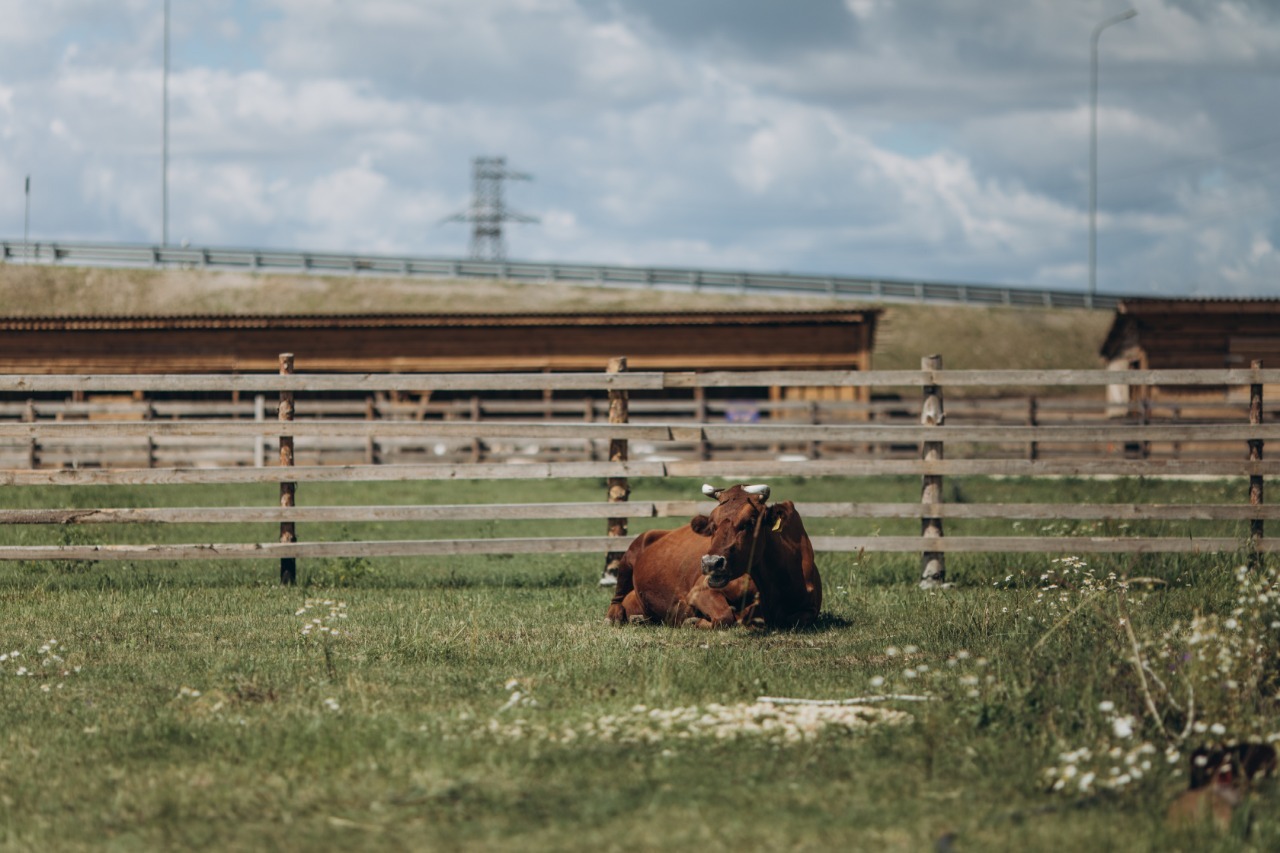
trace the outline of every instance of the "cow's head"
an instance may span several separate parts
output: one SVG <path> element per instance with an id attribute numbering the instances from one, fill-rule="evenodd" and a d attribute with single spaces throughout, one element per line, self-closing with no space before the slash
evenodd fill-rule
<path id="1" fill-rule="evenodd" d="M 766 504 L 770 491 L 768 485 L 737 485 L 721 490 L 705 484 L 702 492 L 719 504 L 706 516 L 695 517 L 690 524 L 694 531 L 711 539 L 706 555 L 702 557 L 701 568 L 710 588 L 719 589 L 749 571 L 755 559 L 764 533 L 761 529 L 768 512 Z"/>

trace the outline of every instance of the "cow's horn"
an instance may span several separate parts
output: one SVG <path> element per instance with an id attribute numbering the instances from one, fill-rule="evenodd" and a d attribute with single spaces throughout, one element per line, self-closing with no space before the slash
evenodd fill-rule
<path id="1" fill-rule="evenodd" d="M 713 499 L 717 499 L 721 490 L 714 487 L 709 484 L 703 484 L 702 489 L 702 493 L 706 496 Z"/>
<path id="2" fill-rule="evenodd" d="M 748 494 L 759 495 L 763 500 L 767 501 L 770 494 L 770 486 L 763 484 L 753 485 L 744 486 L 743 490 Z"/>

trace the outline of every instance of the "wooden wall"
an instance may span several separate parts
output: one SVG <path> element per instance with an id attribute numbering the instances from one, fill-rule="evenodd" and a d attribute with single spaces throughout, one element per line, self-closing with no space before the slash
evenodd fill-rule
<path id="1" fill-rule="evenodd" d="M 0 374 L 276 372 L 279 352 L 294 352 L 299 370 L 319 372 L 602 371 L 611 356 L 627 355 L 631 370 L 773 369 L 869 369 L 878 310 L 859 311 L 531 315 L 416 315 L 229 317 L 0 318 Z"/>
<path id="2" fill-rule="evenodd" d="M 1121 302 L 1112 326 L 1100 352 L 1113 369 L 1180 369 L 1247 368 L 1258 358 L 1268 367 L 1280 366 L 1280 300 L 1215 300 L 1135 299 Z M 1150 390 L 1149 397 L 1220 395 L 1221 389 L 1163 387 Z"/>

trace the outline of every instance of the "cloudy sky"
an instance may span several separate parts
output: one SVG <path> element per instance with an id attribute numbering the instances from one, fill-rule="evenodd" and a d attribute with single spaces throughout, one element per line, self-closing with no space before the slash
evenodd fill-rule
<path id="1" fill-rule="evenodd" d="M 1093 26 L 1132 5 L 1138 17 L 1107 29 L 1100 40 L 1098 290 L 1118 294 L 1280 295 L 1280 5 L 1272 0 L 525 0 L 171 0 L 169 235 L 174 243 L 465 257 L 469 226 L 440 222 L 470 205 L 472 156 L 497 154 L 534 180 L 507 183 L 507 205 L 542 221 L 507 225 L 508 256 L 519 259 L 919 278 L 1084 290 L 1088 288 L 1089 46 Z M 32 238 L 159 243 L 161 232 L 163 0 L 0 0 L 0 238 L 22 238 L 24 175 L 32 175 Z"/>

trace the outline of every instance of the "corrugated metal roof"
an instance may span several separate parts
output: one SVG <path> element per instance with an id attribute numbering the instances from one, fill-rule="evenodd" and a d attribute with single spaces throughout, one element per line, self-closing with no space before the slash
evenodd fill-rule
<path id="1" fill-rule="evenodd" d="M 1280 312 L 1280 298 L 1267 298 L 1263 297 L 1247 298 L 1209 297 L 1205 298 L 1127 298 L 1122 300 L 1117 307 L 1117 313 L 1125 314 L 1138 313 L 1195 313 L 1208 311 L 1214 313 L 1273 313 Z"/>
<path id="2" fill-rule="evenodd" d="M 824 311 L 663 312 L 629 313 L 586 312 L 527 314 L 344 314 L 322 315 L 212 315 L 0 317 L 0 330 L 14 331 L 57 330 L 177 330 L 343 328 L 426 328 L 496 326 L 505 327 L 621 325 L 759 325 L 773 323 L 796 323 L 865 322 L 879 316 L 881 309 Z"/>
<path id="3" fill-rule="evenodd" d="M 1107 359 L 1117 358 L 1126 345 L 1126 337 L 1153 323 L 1158 331 L 1161 323 L 1174 322 L 1166 315 L 1201 317 L 1203 329 L 1219 328 L 1234 317 L 1238 323 L 1250 322 L 1244 318 L 1253 318 L 1252 323 L 1260 322 L 1255 318 L 1277 316 L 1275 335 L 1280 337 L 1280 298 L 1212 298 L 1132 298 L 1122 300 L 1117 307 L 1113 322 L 1099 350 L 1100 355 Z"/>

